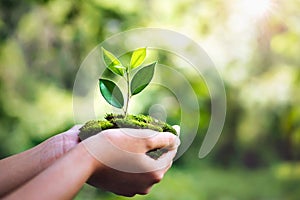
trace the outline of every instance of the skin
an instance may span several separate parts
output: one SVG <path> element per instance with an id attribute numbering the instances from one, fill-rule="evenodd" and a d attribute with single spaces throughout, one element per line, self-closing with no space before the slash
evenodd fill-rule
<path id="1" fill-rule="evenodd" d="M 79 143 L 78 135 L 80 126 L 77 125 L 65 132 L 52 137 L 40 144 L 28 150 L 1 160 L 0 161 L 0 171 L 6 173 L 0 173 L 0 197 L 1 197 L 19 187 L 31 179 L 44 170 L 65 154 Z"/>
<path id="2" fill-rule="evenodd" d="M 77 126 L 64 133 L 56 136 L 27 151 L 5 159 L 0 160 L 0 172 L 6 171 L 0 174 L 0 195 L 7 199 L 72 199 L 79 191 L 85 182 L 120 195 L 129 196 L 133 196 L 136 194 L 147 194 L 150 190 L 151 186 L 161 180 L 166 172 L 172 164 L 172 160 L 176 153 L 178 144 L 178 138 L 170 133 L 162 134 L 158 134 L 152 137 L 139 139 L 126 134 L 114 132 L 111 135 L 109 131 L 99 137 L 92 137 L 87 139 L 87 143 L 79 142 L 77 135 L 79 131 Z M 144 167 L 145 160 L 150 158 L 144 153 L 150 150 L 163 147 L 169 150 L 161 159 L 168 164 L 154 171 L 137 173 L 131 173 L 118 170 L 107 166 L 101 162 L 101 160 L 89 150 L 88 141 L 96 142 L 109 142 L 125 152 L 139 153 L 143 155 L 131 161 L 134 166 Z M 125 162 L 122 160 L 117 160 L 121 151 L 110 151 L 110 157 L 112 162 Z M 105 150 L 102 146 L 97 146 L 94 152 L 101 152 Z M 133 143 L 138 144 L 133 148 Z"/>

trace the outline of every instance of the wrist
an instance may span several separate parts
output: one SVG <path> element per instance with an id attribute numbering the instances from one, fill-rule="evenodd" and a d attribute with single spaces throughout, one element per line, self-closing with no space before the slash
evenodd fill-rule
<path id="1" fill-rule="evenodd" d="M 76 135 L 67 135 L 63 133 L 61 134 L 60 134 L 50 138 L 34 148 L 33 150 L 39 152 L 40 170 L 46 169 L 48 167 L 55 161 L 61 157 L 78 144 L 78 136 Z"/>
<path id="2" fill-rule="evenodd" d="M 83 143 L 79 143 L 76 148 L 78 151 L 77 153 L 79 158 L 86 163 L 89 168 L 90 173 L 90 177 L 95 171 L 98 171 L 102 169 L 103 168 L 103 164 L 100 162 L 90 154 Z"/>

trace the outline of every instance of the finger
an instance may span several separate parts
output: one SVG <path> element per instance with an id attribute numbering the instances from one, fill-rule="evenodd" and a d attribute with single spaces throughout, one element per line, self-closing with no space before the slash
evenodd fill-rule
<path id="1" fill-rule="evenodd" d="M 167 132 L 162 132 L 150 138 L 149 139 L 146 144 L 146 145 L 149 150 L 156 149 L 164 148 L 165 149 L 172 149 L 175 147 L 176 147 L 177 140 L 176 140 L 178 137 L 171 133 Z"/>
<path id="2" fill-rule="evenodd" d="M 176 135 L 172 134 L 173 137 L 171 138 L 175 137 L 175 141 L 174 139 L 173 141 L 169 143 L 169 145 L 163 147 L 159 147 L 168 151 L 176 150 L 177 152 L 177 148 L 180 146 L 181 142 L 179 136 L 174 136 Z M 163 134 L 167 133 L 165 132 L 163 133 L 161 134 Z"/>
<path id="3" fill-rule="evenodd" d="M 173 148 L 175 149 L 168 149 L 168 151 L 161 156 L 161 158 L 167 160 L 166 162 L 170 162 L 168 163 L 172 162 L 177 153 L 177 148 Z"/>
<path id="4" fill-rule="evenodd" d="M 119 147 L 124 148 L 130 151 L 130 149 L 142 149 L 142 153 L 143 152 L 155 149 L 159 149 L 163 148 L 167 150 L 177 148 L 178 144 L 178 137 L 171 133 L 167 132 L 159 132 L 147 129 L 128 129 L 122 128 L 124 129 L 112 129 L 106 130 L 101 132 L 102 135 L 106 136 L 108 140 L 112 141 L 112 143 Z M 136 144 L 133 146 L 127 146 L 125 145 L 130 142 L 134 142 Z M 123 138 L 121 142 L 119 137 L 117 141 L 116 138 L 118 136 Z M 132 151 L 135 152 L 137 151 Z"/>
<path id="5" fill-rule="evenodd" d="M 169 165 L 168 165 L 163 169 L 162 169 L 164 174 L 171 168 L 172 164 L 172 163 L 171 161 Z"/>
<path id="6" fill-rule="evenodd" d="M 155 136 L 159 134 L 159 132 L 153 130 L 147 129 L 141 129 L 125 128 L 122 128 L 118 129 L 111 129 L 106 131 L 113 132 L 117 132 L 119 135 L 119 131 L 120 132 L 126 135 L 136 139 L 147 139 Z M 104 130 L 103 132 L 105 132 Z"/>
<path id="7" fill-rule="evenodd" d="M 85 147 L 90 154 L 101 163 L 114 169 L 125 172 L 136 173 L 142 173 L 154 171 L 161 169 L 163 169 L 171 163 L 176 153 L 176 149 L 166 153 L 160 158 L 156 160 L 152 159 L 144 153 L 131 152 L 126 149 L 120 148 L 120 146 L 115 144 L 104 134 L 98 134 L 88 138 L 82 142 Z M 144 143 L 148 144 L 149 140 L 152 140 L 156 143 L 160 143 L 163 145 L 155 145 L 151 147 L 158 148 L 164 146 L 172 145 L 176 138 L 173 134 L 165 132 L 167 133 L 159 133 L 155 139 L 151 138 L 145 139 Z M 167 141 L 171 139 L 173 141 Z M 146 149 L 145 145 L 143 148 Z"/>

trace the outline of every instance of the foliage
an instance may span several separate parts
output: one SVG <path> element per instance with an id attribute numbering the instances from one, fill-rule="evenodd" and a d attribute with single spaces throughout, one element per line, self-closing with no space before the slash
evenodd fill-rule
<path id="1" fill-rule="evenodd" d="M 152 79 L 154 74 L 154 70 L 156 62 L 150 64 L 146 66 L 142 67 L 141 66 L 145 59 L 146 55 L 146 48 L 141 48 L 137 49 L 132 53 L 130 61 L 130 65 L 126 67 L 112 53 L 106 50 L 102 47 L 102 52 L 104 62 L 107 68 L 117 75 L 122 76 L 125 80 L 127 84 L 126 105 L 125 103 L 124 113 L 126 117 L 130 98 L 134 95 L 139 93 L 150 83 Z M 100 91 L 102 95 L 108 103 L 115 107 L 119 108 L 123 108 L 124 104 L 124 99 L 121 91 L 117 85 L 112 81 L 101 78 L 99 80 L 99 85 Z M 140 68 L 134 75 L 131 80 L 132 70 L 139 67 Z"/>

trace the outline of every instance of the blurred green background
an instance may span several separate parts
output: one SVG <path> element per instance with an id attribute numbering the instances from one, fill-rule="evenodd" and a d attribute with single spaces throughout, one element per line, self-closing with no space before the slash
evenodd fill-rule
<path id="1" fill-rule="evenodd" d="M 242 199 L 249 200 L 297 200 L 300 196 L 300 39 L 300 0 L 264 0 L 148 0 L 91 0 L 65 1 L 31 0 L 25 1 L 1 0 L 0 8 L 0 159 L 25 150 L 52 136 L 73 126 L 72 89 L 77 71 L 82 61 L 95 46 L 112 35 L 132 28 L 147 27 L 167 28 L 184 34 L 199 43 L 206 51 L 215 64 L 224 81 L 227 97 L 227 113 L 225 125 L 220 139 L 214 149 L 206 158 L 201 160 L 197 157 L 201 142 L 209 124 L 210 108 L 210 98 L 201 80 L 192 82 L 202 109 L 199 132 L 193 144 L 181 158 L 177 160 L 161 182 L 153 187 L 151 193 L 145 196 L 137 196 L 133 199 L 228 200 Z M 127 199 L 85 185 L 75 199 Z M 167 115 L 174 122 L 180 118 L 179 112 L 172 112 Z M 153 95 L 154 100 L 159 102 L 159 95 Z M 174 110 L 179 109 L 174 105 Z"/>

